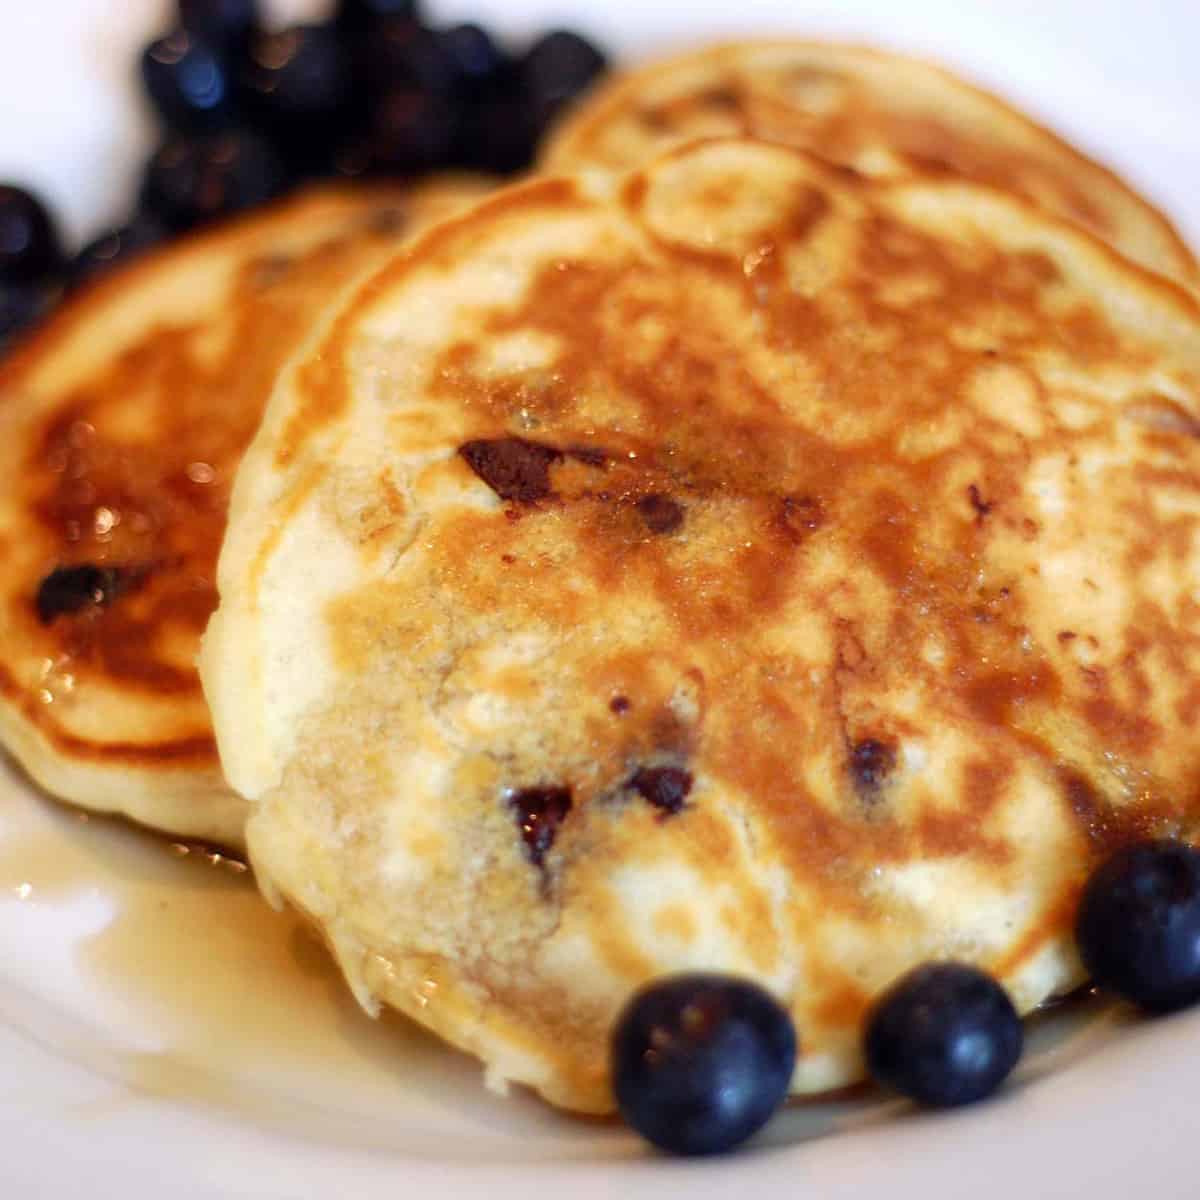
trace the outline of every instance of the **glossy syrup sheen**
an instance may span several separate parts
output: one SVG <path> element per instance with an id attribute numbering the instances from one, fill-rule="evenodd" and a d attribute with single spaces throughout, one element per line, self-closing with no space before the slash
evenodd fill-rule
<path id="1" fill-rule="evenodd" d="M 233 476 L 282 366 L 341 287 L 419 225 L 461 205 L 487 185 L 464 177 L 414 189 L 319 189 L 154 255 L 87 290 L 5 363 L 0 378 L 10 428 L 5 460 L 14 481 L 0 519 L 0 538 L 12 564 L 3 597 L 6 654 L 0 657 L 0 678 L 11 701 L 67 757 L 214 766 L 216 753 L 194 663 L 200 635 L 216 603 L 215 568 Z M 99 604 L 84 596 L 55 610 L 38 612 L 40 588 L 53 571 L 94 566 L 116 581 Z"/>

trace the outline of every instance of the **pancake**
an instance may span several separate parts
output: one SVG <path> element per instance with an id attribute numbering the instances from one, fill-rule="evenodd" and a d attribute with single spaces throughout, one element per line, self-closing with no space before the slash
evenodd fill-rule
<path id="1" fill-rule="evenodd" d="M 1200 438 L 1200 309 L 1189 294 L 1011 194 L 959 181 L 860 181 L 788 147 L 722 140 L 672 152 L 630 175 L 547 178 L 507 190 L 431 231 L 354 293 L 329 328 L 283 375 L 237 480 L 201 668 L 228 780 L 252 802 L 249 854 L 266 894 L 299 907 L 323 930 L 362 1004 L 394 1006 L 485 1061 L 492 1082 L 519 1081 L 570 1110 L 611 1110 L 605 1041 L 617 1010 L 645 980 L 684 968 L 728 971 L 760 981 L 789 1007 L 801 1037 L 796 1092 L 830 1090 L 861 1076 L 858 1030 L 869 1001 L 911 964 L 948 955 L 993 971 L 1025 1012 L 1083 979 L 1070 928 L 1079 888 L 1098 856 L 1136 835 L 1195 832 L 1200 778 Z"/>
<path id="2" fill-rule="evenodd" d="M 932 173 L 959 175 L 1016 192 L 1103 238 L 1134 261 L 1194 287 L 1200 279 L 1196 260 L 1168 219 L 1118 177 L 1000 99 L 935 66 L 892 53 L 839 43 L 778 40 L 718 45 L 657 62 L 608 82 L 569 115 L 543 152 L 545 168 L 566 171 L 586 165 L 628 170 L 675 144 L 700 136 L 747 135 L 793 144 L 873 177 L 891 178 Z"/>
<path id="3" fill-rule="evenodd" d="M 0 366 L 0 469 L 11 482 L 0 503 L 0 538 L 6 565 L 0 599 L 0 740 L 44 789 L 86 808 L 118 813 L 173 834 L 240 846 L 245 804 L 224 785 L 195 664 L 199 637 L 216 602 L 214 572 L 234 468 L 256 427 L 276 373 L 338 290 L 395 248 L 415 225 L 450 211 L 483 189 L 480 183 L 453 179 L 416 190 L 324 188 L 178 243 L 85 290 Z"/>

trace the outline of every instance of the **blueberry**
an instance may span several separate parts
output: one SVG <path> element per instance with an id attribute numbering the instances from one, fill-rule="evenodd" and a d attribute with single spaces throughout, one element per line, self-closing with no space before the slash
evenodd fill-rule
<path id="1" fill-rule="evenodd" d="M 578 97 L 607 67 L 607 56 L 580 35 L 567 31 L 555 31 L 543 36 L 527 52 L 521 64 L 521 73 L 525 89 L 547 119 L 556 113 L 566 104 Z"/>
<path id="2" fill-rule="evenodd" d="M 621 1114 L 633 1128 L 657 1147 L 680 1155 L 718 1154 L 734 1148 L 760 1130 L 785 1099 L 795 1066 L 797 1047 L 795 1031 L 787 1011 L 757 984 L 723 975 L 694 973 L 674 976 L 648 986 L 633 997 L 619 1018 L 611 1042 L 613 1087 Z"/>
<path id="3" fill-rule="evenodd" d="M 1117 852 L 1093 873 L 1085 888 L 1076 920 L 1076 936 L 1082 960 L 1096 982 L 1122 995 L 1149 1012 L 1160 1013 L 1176 1010 L 1200 1001 L 1200 852 L 1183 843 L 1165 839 L 1136 843 Z"/>
<path id="4" fill-rule="evenodd" d="M 179 23 L 182 28 L 210 42 L 226 48 L 239 48 L 245 44 L 253 31 L 259 27 L 260 21 L 257 0 L 178 0 Z"/>
<path id="5" fill-rule="evenodd" d="M 12 338 L 28 329 L 49 312 L 58 297 L 58 290 L 51 285 L 39 283 L 7 283 L 0 280 L 0 350 L 5 349 Z"/>
<path id="6" fill-rule="evenodd" d="M 169 128 L 185 132 L 214 131 L 228 126 L 237 114 L 229 68 L 225 57 L 214 46 L 183 30 L 177 30 L 149 44 L 142 54 L 141 71 L 145 88 L 157 111 Z"/>
<path id="7" fill-rule="evenodd" d="M 1009 1074 L 1020 1057 L 1024 1036 L 1021 1022 L 1005 990 L 987 974 L 971 966 L 950 962 L 921 965 L 901 978 L 880 997 L 869 1014 L 864 1037 L 865 1058 L 871 1074 L 879 1082 L 926 1106 L 949 1107 L 978 1101 L 993 1092 Z"/>
<path id="8" fill-rule="evenodd" d="M 61 615 L 72 615 L 92 606 L 103 607 L 110 603 L 118 593 L 122 581 L 120 571 L 113 568 L 104 568 L 85 563 L 56 568 L 41 581 L 35 599 L 35 609 L 42 623 L 49 624 Z"/>
<path id="9" fill-rule="evenodd" d="M 452 67 L 456 91 L 462 95 L 473 96 L 488 95 L 502 86 L 512 67 L 509 59 L 486 30 L 475 24 L 466 23 L 443 31 L 436 35 L 443 52 Z"/>
<path id="10" fill-rule="evenodd" d="M 366 144 L 368 169 L 373 173 L 387 175 L 406 175 L 431 169 L 449 163 L 458 137 L 459 117 L 457 107 L 444 97 L 416 88 L 398 88 L 382 98 L 374 108 Z"/>
<path id="11" fill-rule="evenodd" d="M 149 214 L 139 213 L 128 224 L 104 232 L 87 243 L 77 254 L 68 267 L 68 279 L 71 286 L 78 286 L 128 262 L 166 238 L 169 232 L 163 223 Z"/>
<path id="12" fill-rule="evenodd" d="M 459 80 L 459 68 L 448 46 L 434 33 L 410 21 L 398 19 L 381 23 L 371 34 L 357 40 L 355 47 L 356 77 L 366 95 L 375 97 L 400 87 L 412 86 L 445 95 L 452 94 Z"/>
<path id="13" fill-rule="evenodd" d="M 58 271 L 62 263 L 62 250 L 57 230 L 45 205 L 28 190 L 12 185 L 0 185 L 0 284 L 28 284 L 43 281 Z"/>
<path id="14" fill-rule="evenodd" d="M 497 97 L 486 97 L 480 101 L 467 103 L 461 115 L 455 160 L 460 165 L 500 174 L 509 174 L 529 168 L 534 160 L 543 125 L 529 100 L 521 95 L 504 94 Z"/>
<path id="15" fill-rule="evenodd" d="M 242 131 L 201 138 L 174 137 L 162 145 L 147 165 L 142 186 L 142 206 L 176 231 L 266 203 L 286 189 L 287 176 L 277 153 L 259 137 Z"/>
<path id="16" fill-rule="evenodd" d="M 332 134 L 339 126 L 349 105 L 352 85 L 350 66 L 342 41 L 329 26 L 307 25 L 256 36 L 251 42 L 242 75 L 247 107 L 257 122 L 275 138 L 310 143 Z"/>
<path id="17" fill-rule="evenodd" d="M 399 19 L 418 24 L 420 18 L 419 7 L 415 0 L 339 0 L 334 17 L 335 26 L 343 32 L 358 33 L 370 31 L 384 21 Z"/>

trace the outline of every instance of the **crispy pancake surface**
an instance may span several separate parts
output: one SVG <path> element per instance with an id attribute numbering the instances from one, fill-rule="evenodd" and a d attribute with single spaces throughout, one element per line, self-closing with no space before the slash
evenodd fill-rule
<path id="1" fill-rule="evenodd" d="M 1123 181 L 1003 101 L 930 64 L 883 51 L 839 43 L 777 40 L 716 45 L 657 62 L 613 80 L 572 113 L 545 150 L 544 166 L 555 171 L 595 165 L 627 170 L 675 144 L 700 136 L 747 135 L 796 145 L 875 178 L 950 173 L 1012 191 L 1100 236 L 1137 262 L 1195 287 L 1200 281 L 1196 260 L 1169 221 Z"/>
<path id="2" fill-rule="evenodd" d="M 247 839 L 262 886 L 305 910 L 323 930 L 364 1005 L 392 1004 L 486 1061 L 494 1081 L 517 1080 L 573 1110 L 611 1109 L 605 1050 L 613 1016 L 635 987 L 662 973 L 701 966 L 755 977 L 790 1006 L 802 1044 L 795 1090 L 827 1090 L 860 1076 L 858 1029 L 869 1000 L 909 965 L 943 955 L 978 963 L 1002 979 L 1023 1011 L 1082 981 L 1070 931 L 1079 886 L 1099 855 L 1141 833 L 1195 833 L 1200 701 L 1200 311 L 1189 295 L 1011 195 L 960 182 L 863 182 L 781 146 L 724 139 L 672 152 L 627 177 L 549 178 L 506 191 L 432 231 L 360 289 L 323 336 L 284 374 L 238 479 L 201 666 L 230 783 L 255 802 Z"/>
<path id="3" fill-rule="evenodd" d="M 322 188 L 167 249 L 83 292 L 0 367 L 0 462 L 9 485 L 0 504 L 0 535 L 6 566 L 0 604 L 0 739 L 49 792 L 89 808 L 118 812 L 169 832 L 241 844 L 245 804 L 224 785 L 195 663 L 199 637 L 216 602 L 215 567 L 234 470 L 257 425 L 276 373 L 340 289 L 395 248 L 416 224 L 447 213 L 482 191 L 482 183 L 453 180 L 414 191 Z"/>

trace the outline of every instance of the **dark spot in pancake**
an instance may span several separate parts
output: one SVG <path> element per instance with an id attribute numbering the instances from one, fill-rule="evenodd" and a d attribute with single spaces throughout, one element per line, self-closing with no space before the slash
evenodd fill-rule
<path id="1" fill-rule="evenodd" d="M 619 695 L 612 698 L 609 703 L 610 711 L 617 715 L 622 715 L 630 710 L 631 706 L 631 701 L 625 695 Z"/>
<path id="2" fill-rule="evenodd" d="M 1065 644 L 1075 639 L 1078 635 L 1072 631 L 1066 630 L 1058 633 L 1057 637 L 1059 642 Z"/>
<path id="3" fill-rule="evenodd" d="M 609 453 L 599 448 L 580 445 L 571 445 L 566 450 L 566 454 L 571 458 L 585 465 L 599 468 L 606 466 L 609 458 Z"/>
<path id="4" fill-rule="evenodd" d="M 802 190 L 789 217 L 787 231 L 789 236 L 796 239 L 804 238 L 831 211 L 831 203 L 825 192 L 812 186 L 806 186 Z"/>
<path id="5" fill-rule="evenodd" d="M 737 93 L 733 88 L 726 86 L 717 86 L 700 93 L 696 98 L 699 105 L 710 110 L 721 111 L 737 111 L 740 107 L 740 100 Z"/>
<path id="6" fill-rule="evenodd" d="M 572 792 L 568 787 L 542 787 L 518 790 L 509 797 L 509 804 L 515 814 L 529 860 L 540 868 L 555 840 L 559 827 L 572 808 Z"/>
<path id="7" fill-rule="evenodd" d="M 896 766 L 897 757 L 895 748 L 877 739 L 870 738 L 855 743 L 850 750 L 849 768 L 855 789 L 862 800 L 870 802 L 876 800 L 887 779 Z"/>
<path id="8" fill-rule="evenodd" d="M 982 525 L 984 519 L 992 510 L 995 504 L 983 500 L 979 487 L 973 483 L 967 489 L 970 502 L 976 513 L 976 525 Z"/>
<path id="9" fill-rule="evenodd" d="M 648 529 L 654 534 L 669 534 L 679 529 L 684 521 L 684 510 L 677 502 L 665 495 L 655 493 L 645 496 L 636 503 L 637 510 Z"/>
<path id="10" fill-rule="evenodd" d="M 379 208 L 371 212 L 367 217 L 366 226 L 369 232 L 381 236 L 396 236 L 400 234 L 407 228 L 409 221 L 407 213 L 401 208 L 393 206 Z"/>
<path id="11" fill-rule="evenodd" d="M 661 108 L 655 107 L 646 107 L 638 109 L 638 118 L 646 129 L 656 132 L 665 132 L 669 130 L 672 124 L 669 114 Z"/>
<path id="12" fill-rule="evenodd" d="M 673 815 L 682 810 L 693 783 L 692 775 L 684 769 L 675 767 L 642 767 L 631 778 L 629 785 L 646 800 L 666 814 Z"/>
<path id="13" fill-rule="evenodd" d="M 508 553 L 501 554 L 501 560 L 504 564 L 509 565 L 515 564 L 517 560 L 515 556 Z"/>
<path id="14" fill-rule="evenodd" d="M 783 498 L 780 504 L 776 519 L 779 526 L 788 537 L 797 544 L 804 542 L 810 535 L 820 529 L 825 524 L 825 513 L 819 500 L 809 496 L 788 496 Z"/>
<path id="15" fill-rule="evenodd" d="M 58 616 L 75 614 L 91 606 L 103 607 L 112 602 L 121 589 L 123 573 L 116 568 L 103 568 L 87 563 L 57 568 L 42 580 L 36 595 L 35 605 L 38 616 L 43 624 L 49 624 Z"/>
<path id="16" fill-rule="evenodd" d="M 278 282 L 288 275 L 294 264 L 294 260 L 286 255 L 277 254 L 260 257 L 251 266 L 252 277 L 255 286 L 266 288 Z"/>
<path id="17" fill-rule="evenodd" d="M 549 466 L 562 458 L 561 452 L 551 447 L 513 437 L 508 438 L 471 440 L 460 447 L 459 452 L 476 475 L 504 500 L 529 503 L 550 495 Z"/>

